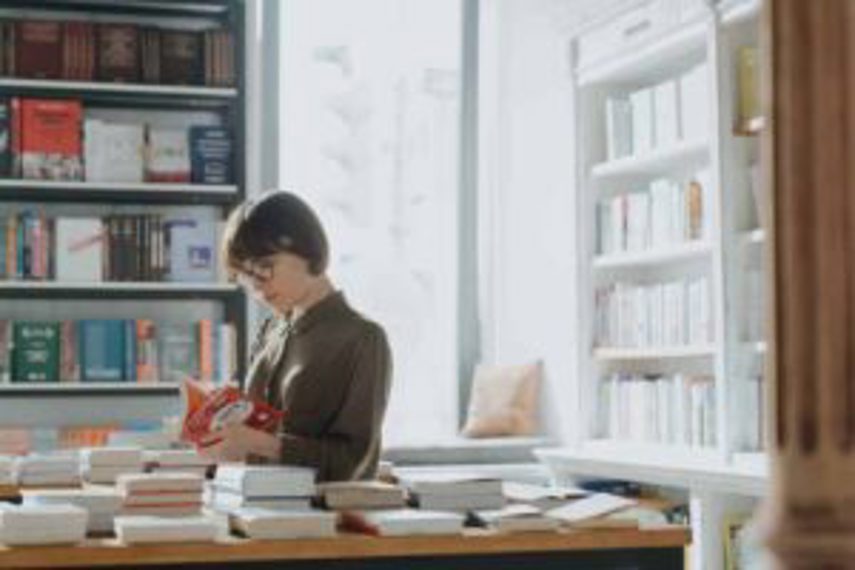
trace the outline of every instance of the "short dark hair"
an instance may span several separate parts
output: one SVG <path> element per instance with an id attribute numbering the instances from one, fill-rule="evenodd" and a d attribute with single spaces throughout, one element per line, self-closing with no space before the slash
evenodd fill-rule
<path id="1" fill-rule="evenodd" d="M 243 263 L 286 251 L 305 259 L 311 273 L 317 275 L 323 273 L 327 269 L 329 252 L 327 237 L 318 217 L 308 204 L 296 195 L 285 191 L 269 191 L 256 198 L 245 201 L 231 213 L 225 227 L 222 244 L 223 258 L 230 269 L 239 269 Z"/>

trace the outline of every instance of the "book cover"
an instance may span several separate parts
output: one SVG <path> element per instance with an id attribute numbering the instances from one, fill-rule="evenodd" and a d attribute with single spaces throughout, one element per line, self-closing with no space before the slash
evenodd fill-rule
<path id="1" fill-rule="evenodd" d="M 162 84 L 195 85 L 201 83 L 202 63 L 202 43 L 200 34 L 192 31 L 174 30 L 162 30 L 160 39 L 161 47 L 160 72 Z"/>
<path id="2" fill-rule="evenodd" d="M 12 359 L 12 382 L 59 382 L 59 360 L 60 356 L 59 333 L 59 323 L 53 322 L 18 321 L 13 324 Z"/>
<path id="3" fill-rule="evenodd" d="M 125 357 L 125 323 L 121 320 L 90 319 L 79 321 L 78 337 L 80 344 L 80 354 L 81 380 L 85 382 L 118 382 L 123 381 Z"/>
<path id="4" fill-rule="evenodd" d="M 118 82 L 137 82 L 139 77 L 139 40 L 137 28 L 133 25 L 115 24 L 98 24 L 97 49 L 98 77 L 101 81 Z"/>
<path id="5" fill-rule="evenodd" d="M 60 79 L 62 74 L 62 24 L 57 21 L 22 20 L 16 23 L 16 44 L 15 48 L 16 62 L 16 76 L 35 79 Z"/>
<path id="6" fill-rule="evenodd" d="M 146 171 L 146 180 L 150 182 L 171 182 L 176 183 L 189 182 L 191 178 L 191 167 L 188 134 L 184 129 L 148 128 Z"/>
<path id="7" fill-rule="evenodd" d="M 60 327 L 60 382 L 80 382 L 80 369 L 78 356 L 80 352 L 77 331 L 78 327 L 76 321 L 66 320 L 61 322 Z"/>
<path id="8" fill-rule="evenodd" d="M 169 260 L 169 269 L 168 280 L 175 282 L 213 282 L 216 278 L 216 225 L 214 221 L 201 219 L 194 219 L 181 217 L 168 220 L 169 248 L 168 254 Z"/>
<path id="9" fill-rule="evenodd" d="M 160 381 L 175 384 L 182 382 L 186 377 L 197 377 L 199 368 L 198 357 L 199 351 L 196 331 L 197 323 L 163 322 L 158 324 L 158 350 L 160 370 Z"/>
<path id="10" fill-rule="evenodd" d="M 100 282 L 102 277 L 103 253 L 103 228 L 101 218 L 80 218 L 60 217 L 55 220 L 56 280 L 66 282 Z"/>
<path id="11" fill-rule="evenodd" d="M 11 333 L 13 322 L 6 319 L 0 319 L 0 383 L 8 383 L 11 379 L 11 359 L 12 337 Z"/>
<path id="12" fill-rule="evenodd" d="M 206 184 L 229 184 L 234 181 L 233 170 L 233 143 L 230 131 L 224 127 L 206 126 L 193 126 L 189 130 L 191 161 L 191 179 L 193 183 Z"/>
<path id="13" fill-rule="evenodd" d="M 154 321 L 147 319 L 140 319 L 136 321 L 136 381 L 140 383 L 153 383 L 157 381 L 158 369 L 157 329 Z"/>
<path id="14" fill-rule="evenodd" d="M 62 75 L 64 79 L 83 81 L 92 81 L 94 77 L 95 42 L 94 44 L 95 28 L 93 23 L 78 21 L 71 21 L 63 23 L 63 68 Z"/>
<path id="15" fill-rule="evenodd" d="M 123 124 L 87 119 L 85 123 L 86 179 L 90 181 L 105 182 L 142 182 L 144 178 L 145 130 L 143 124 Z"/>
<path id="16" fill-rule="evenodd" d="M 161 58 L 160 54 L 161 50 L 160 30 L 156 28 L 145 28 L 140 31 L 142 47 L 141 52 L 141 70 L 143 82 L 147 83 L 156 84 L 161 82 L 160 63 Z"/>
<path id="17" fill-rule="evenodd" d="M 0 98 L 0 177 L 4 178 L 8 178 L 12 176 L 11 120 L 11 107 L 9 98 Z"/>
<path id="18" fill-rule="evenodd" d="M 82 180 L 82 163 L 81 156 L 82 146 L 81 135 L 82 103 L 78 100 L 40 99 L 21 99 L 21 146 L 22 174 L 25 179 L 56 180 Z"/>

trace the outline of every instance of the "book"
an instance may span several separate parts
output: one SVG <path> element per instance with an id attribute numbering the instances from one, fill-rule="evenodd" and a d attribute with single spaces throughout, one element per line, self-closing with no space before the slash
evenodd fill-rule
<path id="1" fill-rule="evenodd" d="M 160 40 L 161 47 L 160 70 L 160 78 L 162 83 L 169 84 L 196 85 L 200 83 L 202 78 L 202 39 L 200 34 L 194 31 L 174 30 L 162 30 Z"/>
<path id="2" fill-rule="evenodd" d="M 192 126 L 189 131 L 191 163 L 191 179 L 193 183 L 206 184 L 231 184 L 234 179 L 233 170 L 234 152 L 232 136 L 228 128 L 212 126 Z"/>
<path id="3" fill-rule="evenodd" d="M 190 181 L 191 177 L 190 150 L 187 130 L 179 129 L 159 128 L 151 127 L 148 130 L 146 169 L 146 181 L 151 182 L 181 183 Z"/>
<path id="4" fill-rule="evenodd" d="M 136 544 L 166 542 L 210 542 L 215 540 L 219 533 L 219 525 L 215 519 L 203 515 L 172 518 L 139 515 L 129 516 L 122 515 L 115 518 L 115 533 L 120 543 L 127 544 Z"/>
<path id="5" fill-rule="evenodd" d="M 285 539 L 326 538 L 336 536 L 337 514 L 317 510 L 295 511 L 279 511 L 257 508 L 241 508 L 233 511 L 229 515 L 229 521 L 231 529 L 240 534 L 252 539 L 270 540 Z"/>
<path id="6" fill-rule="evenodd" d="M 189 378 L 196 378 L 199 372 L 199 351 L 195 323 L 161 322 L 158 326 L 157 348 L 159 359 L 159 382 L 178 384 Z"/>
<path id="7" fill-rule="evenodd" d="M 58 217 L 55 222 L 55 276 L 58 281 L 69 282 L 100 282 L 102 277 L 103 255 L 103 228 L 101 219 L 89 217 Z"/>
<path id="8" fill-rule="evenodd" d="M 59 322 L 16 321 L 12 326 L 13 330 L 12 341 L 12 373 L 11 378 L 13 382 L 59 382 L 59 360 L 60 356 L 59 335 Z"/>
<path id="9" fill-rule="evenodd" d="M 499 478 L 463 472 L 451 473 L 419 473 L 400 477 L 402 484 L 412 492 L 421 495 L 443 495 L 455 497 L 459 496 L 482 495 L 502 495 L 502 482 Z"/>
<path id="10" fill-rule="evenodd" d="M 26 179 L 53 180 L 82 180 L 82 161 L 81 156 L 82 146 L 81 135 L 82 105 L 79 100 L 45 99 L 24 98 L 20 102 L 21 127 L 20 134 L 20 147 L 22 176 Z"/>
<path id="11" fill-rule="evenodd" d="M 653 91 L 650 87 L 633 92 L 630 96 L 631 114 L 632 149 L 634 155 L 649 153 L 655 147 L 655 112 Z"/>
<path id="12" fill-rule="evenodd" d="M 404 508 L 406 499 L 404 489 L 400 486 L 378 481 L 342 481 L 340 482 L 328 482 L 317 485 L 318 492 L 327 508 L 337 510 L 354 510 L 385 508 Z"/>
<path id="13" fill-rule="evenodd" d="M 675 145 L 678 141 L 680 136 L 679 113 L 679 100 L 677 83 L 673 78 L 656 85 L 653 89 L 654 108 L 656 143 L 656 147 L 667 147 Z"/>
<path id="14" fill-rule="evenodd" d="M 125 379 L 125 345 L 127 341 L 124 321 L 120 320 L 91 319 L 79 321 L 78 334 L 81 349 L 80 353 L 81 381 L 86 382 L 119 382 Z"/>
<path id="15" fill-rule="evenodd" d="M 97 32 L 97 72 L 99 80 L 111 82 L 137 82 L 139 77 L 139 40 L 137 26 L 122 24 L 109 24 L 103 23 L 98 25 Z"/>
<path id="16" fill-rule="evenodd" d="M 596 493 L 560 507 L 546 511 L 546 516 L 556 518 L 566 525 L 573 526 L 582 524 L 590 519 L 594 519 L 636 505 L 636 500 L 604 493 Z"/>
<path id="17" fill-rule="evenodd" d="M 234 463 L 226 463 L 218 466 L 215 481 L 216 488 L 226 490 L 251 498 L 263 497 L 267 498 L 278 497 L 289 497 L 294 498 L 314 496 L 316 492 L 315 485 L 315 470 L 311 468 L 287 465 L 249 465 Z"/>
<path id="18" fill-rule="evenodd" d="M 710 111 L 710 102 L 711 96 L 709 92 L 707 75 L 708 69 L 704 63 L 693 68 L 681 76 L 679 80 L 680 98 L 680 121 L 683 140 L 694 141 L 705 140 L 709 131 Z"/>
<path id="19" fill-rule="evenodd" d="M 261 496 L 257 497 L 247 496 L 228 488 L 220 487 L 215 483 L 209 487 L 207 505 L 213 509 L 229 513 L 238 509 L 251 508 L 258 508 L 270 510 L 305 511 L 311 509 L 311 500 L 309 496 L 299 497 Z"/>
<path id="20" fill-rule="evenodd" d="M 278 429 L 284 413 L 263 402 L 249 399 L 236 387 L 231 385 L 215 388 L 190 379 L 185 379 L 182 388 L 185 404 L 181 435 L 183 440 L 197 445 L 206 437 L 225 426 L 237 423 L 242 423 L 251 428 L 266 431 L 271 433 Z M 279 469 L 221 466 L 218 470 L 217 480 L 229 482 L 239 480 L 244 484 L 257 480 L 262 481 L 270 479 L 287 488 L 305 489 L 308 481 L 312 482 L 313 493 L 314 472 L 310 469 L 292 467 Z"/>
<path id="21" fill-rule="evenodd" d="M 5 178 L 10 178 L 13 174 L 12 165 L 13 160 L 11 142 L 12 116 L 11 101 L 7 98 L 0 98 L 0 177 Z"/>
<path id="22" fill-rule="evenodd" d="M 16 22 L 15 39 L 15 74 L 20 77 L 35 79 L 60 79 L 62 74 L 62 25 L 59 21 L 35 20 L 23 20 Z"/>
<path id="23" fill-rule="evenodd" d="M 176 217 L 167 220 L 169 240 L 169 267 L 168 280 L 175 282 L 212 282 L 216 280 L 216 222 L 200 218 Z"/>
<path id="24" fill-rule="evenodd" d="M 546 510 L 564 505 L 573 500 L 587 496 L 589 492 L 578 487 L 556 486 L 548 486 L 506 481 L 503 485 L 503 492 L 506 499 L 511 502 L 529 504 L 541 510 Z"/>
<path id="25" fill-rule="evenodd" d="M 143 124 L 127 124 L 115 123 L 93 119 L 87 119 L 84 124 L 85 136 L 84 150 L 85 154 L 86 180 L 98 182 L 142 182 L 144 178 L 145 130 Z"/>
<path id="26" fill-rule="evenodd" d="M 559 519 L 544 516 L 543 511 L 535 506 L 526 504 L 515 504 L 494 510 L 477 510 L 472 512 L 471 520 L 475 525 L 491 528 L 499 532 L 536 532 L 557 530 L 560 525 Z"/>
<path id="27" fill-rule="evenodd" d="M 458 513 L 428 511 L 411 509 L 393 509 L 391 510 L 356 511 L 345 511 L 341 513 L 341 527 L 351 530 L 379 536 L 441 535 L 458 534 L 462 533 L 465 517 Z"/>
<path id="28" fill-rule="evenodd" d="M 169 493 L 184 494 L 194 493 L 201 497 L 204 479 L 198 475 L 183 473 L 128 473 L 119 477 L 116 482 L 116 488 L 123 496 L 151 494 L 158 495 Z"/>
<path id="29" fill-rule="evenodd" d="M 8 546 L 62 544 L 72 544 L 82 541 L 86 534 L 88 514 L 86 510 L 77 506 L 56 504 L 44 505 L 22 505 L 0 504 L 0 542 Z"/>
<path id="30" fill-rule="evenodd" d="M 420 509 L 439 511 L 460 511 L 483 510 L 492 510 L 499 509 L 505 506 L 505 500 L 503 495 L 499 494 L 464 494 L 458 495 L 417 493 L 412 495 Z"/>

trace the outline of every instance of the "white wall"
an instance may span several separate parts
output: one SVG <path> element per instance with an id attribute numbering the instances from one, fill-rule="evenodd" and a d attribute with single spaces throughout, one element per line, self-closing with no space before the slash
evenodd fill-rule
<path id="1" fill-rule="evenodd" d="M 575 436 L 573 416 L 576 408 L 576 297 L 574 255 L 575 244 L 573 114 L 566 22 L 560 24 L 555 0 L 484 0 L 481 9 L 480 161 L 479 170 L 480 203 L 487 208 L 482 223 L 482 272 L 484 360 L 499 363 L 511 363 L 540 358 L 545 363 L 544 416 L 546 432 L 567 441 Z"/>

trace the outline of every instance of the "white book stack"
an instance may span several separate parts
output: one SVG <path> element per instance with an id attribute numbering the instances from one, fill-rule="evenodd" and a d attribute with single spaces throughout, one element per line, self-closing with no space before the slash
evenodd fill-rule
<path id="1" fill-rule="evenodd" d="M 23 487 L 30 486 L 76 486 L 80 484 L 80 465 L 78 456 L 74 453 L 56 453 L 54 454 L 34 454 L 17 458 L 15 465 L 15 479 L 18 485 Z"/>
<path id="2" fill-rule="evenodd" d="M 197 474 L 185 473 L 139 473 L 137 474 L 122 474 L 117 478 L 116 485 L 123 498 L 122 515 L 184 516 L 199 515 L 202 506 L 203 478 Z"/>
<path id="3" fill-rule="evenodd" d="M 70 504 L 85 509 L 88 513 L 87 531 L 91 533 L 105 533 L 112 532 L 114 519 L 121 509 L 123 501 L 122 495 L 112 487 L 103 486 L 90 486 L 80 489 L 40 489 L 22 490 L 23 504 L 30 506 Z"/>
<path id="4" fill-rule="evenodd" d="M 562 506 L 576 499 L 587 496 L 590 492 L 577 487 L 559 486 L 548 486 L 506 481 L 503 485 L 503 493 L 508 502 L 514 504 L 524 504 L 531 505 L 545 511 Z"/>
<path id="5" fill-rule="evenodd" d="M 421 509 L 444 511 L 462 511 L 499 509 L 505 504 L 501 479 L 474 474 L 458 473 L 423 473 L 402 478 L 402 482 L 409 490 Z"/>
<path id="6" fill-rule="evenodd" d="M 115 519 L 115 533 L 119 541 L 124 544 L 166 543 L 207 542 L 214 542 L 221 533 L 221 525 L 216 519 L 201 515 L 184 517 L 172 518 L 153 516 L 120 516 Z"/>
<path id="7" fill-rule="evenodd" d="M 315 469 L 294 466 L 260 465 L 235 464 L 219 464 L 211 489 L 209 506 L 217 510 L 228 512 L 236 508 L 251 507 L 274 507 L 278 509 L 292 509 L 306 510 L 310 505 L 311 498 L 316 494 L 315 479 Z"/>
<path id="8" fill-rule="evenodd" d="M 600 520 L 608 515 L 635 506 L 636 502 L 632 499 L 605 493 L 596 493 L 589 496 L 570 503 L 566 505 L 546 512 L 546 516 L 557 519 L 562 525 L 579 528 L 600 526 Z M 625 526 L 625 524 L 615 523 L 614 526 Z M 606 523 L 602 526 L 613 526 L 612 524 Z"/>
<path id="9" fill-rule="evenodd" d="M 286 539 L 326 538 L 335 536 L 338 517 L 336 513 L 317 510 L 295 511 L 287 511 L 258 508 L 241 508 L 230 511 L 229 516 L 230 529 L 252 539 L 271 540 Z"/>
<path id="10" fill-rule="evenodd" d="M 107 445 L 121 447 L 138 447 L 148 450 L 165 450 L 170 448 L 176 441 L 176 436 L 164 431 L 141 431 L 122 430 L 113 432 L 108 435 Z M 145 456 L 143 460 L 147 460 Z"/>
<path id="11" fill-rule="evenodd" d="M 0 542 L 7 545 L 31 545 L 74 544 L 83 540 L 86 535 L 88 515 L 86 510 L 72 505 L 20 505 L 0 504 Z"/>
<path id="12" fill-rule="evenodd" d="M 6 455 L 0 455 L 0 486 L 7 486 L 15 484 L 15 463 L 16 459 L 14 456 Z"/>
<path id="13" fill-rule="evenodd" d="M 346 481 L 322 483 L 318 485 L 318 493 L 327 508 L 335 510 L 351 510 L 404 508 L 406 500 L 404 489 L 397 485 L 376 481 Z"/>
<path id="14" fill-rule="evenodd" d="M 501 532 L 537 532 L 557 530 L 560 525 L 560 521 L 553 517 L 547 517 L 540 508 L 529 504 L 511 504 L 500 509 L 473 511 L 472 518 L 477 525 L 482 526 Z"/>
<path id="15" fill-rule="evenodd" d="M 103 447 L 101 448 L 85 448 L 80 451 L 80 460 L 81 474 L 84 480 L 93 483 L 114 483 L 119 475 L 126 473 L 141 473 L 143 469 L 143 454 L 140 448 L 127 447 L 123 448 L 115 447 Z"/>
<path id="16" fill-rule="evenodd" d="M 204 477 L 209 469 L 213 464 L 211 460 L 201 455 L 196 451 L 192 449 L 161 449 L 159 450 L 147 450 L 143 452 L 143 458 L 147 471 L 156 472 L 177 472 L 192 473 Z"/>
<path id="17" fill-rule="evenodd" d="M 462 533 L 464 522 L 464 517 L 461 513 L 418 510 L 419 509 L 394 509 L 384 510 L 346 511 L 342 513 L 342 525 L 348 529 L 380 536 L 444 535 L 458 534 Z"/>

